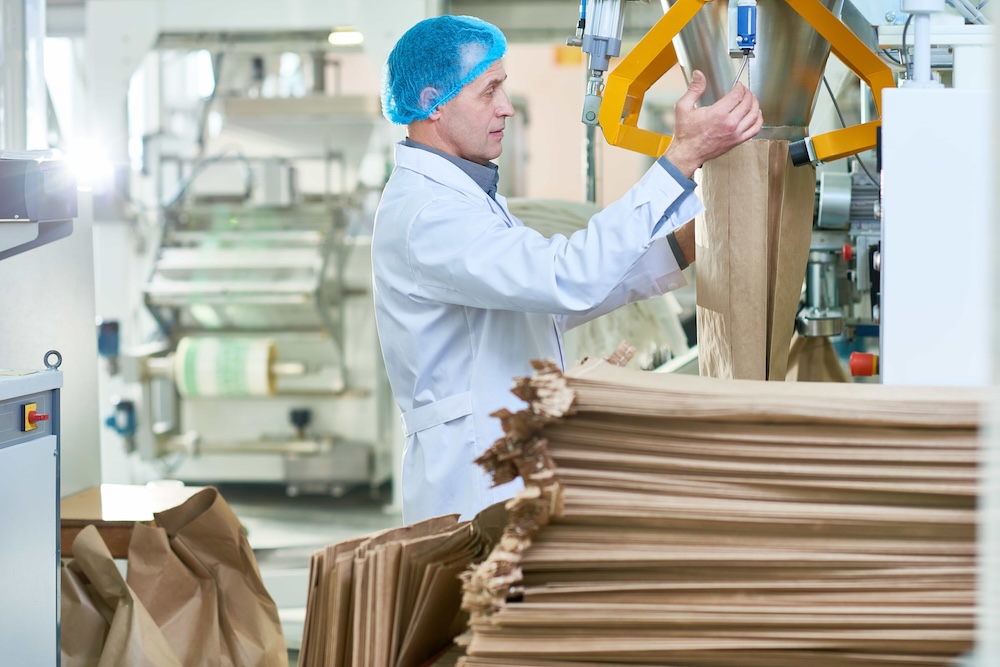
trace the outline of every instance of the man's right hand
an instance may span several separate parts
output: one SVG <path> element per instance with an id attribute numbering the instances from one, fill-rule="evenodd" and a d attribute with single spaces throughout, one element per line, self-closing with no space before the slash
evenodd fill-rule
<path id="1" fill-rule="evenodd" d="M 700 71 L 694 70 L 688 89 L 675 105 L 675 128 L 672 140 L 665 154 L 666 158 L 689 178 L 706 161 L 719 156 L 736 146 L 756 136 L 762 127 L 763 119 L 758 100 L 748 88 L 739 83 L 726 95 L 708 107 L 699 108 L 695 105 L 707 88 L 706 76 Z"/>

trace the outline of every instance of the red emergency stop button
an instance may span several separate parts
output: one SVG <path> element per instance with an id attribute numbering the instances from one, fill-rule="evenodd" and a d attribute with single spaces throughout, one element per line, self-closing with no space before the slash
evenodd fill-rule
<path id="1" fill-rule="evenodd" d="M 849 364 L 851 375 L 855 377 L 865 377 L 878 375 L 878 355 L 858 352 L 853 352 L 850 357 Z"/>
<path id="2" fill-rule="evenodd" d="M 843 245 L 842 253 L 843 259 L 848 262 L 852 260 L 854 256 L 854 249 L 848 242 Z"/>

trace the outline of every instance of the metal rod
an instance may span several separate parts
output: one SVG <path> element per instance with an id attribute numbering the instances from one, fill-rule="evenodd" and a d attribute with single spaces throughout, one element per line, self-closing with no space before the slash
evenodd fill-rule
<path id="1" fill-rule="evenodd" d="M 744 71 L 747 67 L 749 62 L 749 55 L 745 54 L 743 58 L 738 72 L 730 88 L 732 90 L 739 81 Z"/>
<path id="2" fill-rule="evenodd" d="M 597 178 L 596 173 L 596 127 L 588 125 L 586 131 L 586 145 L 585 149 L 586 165 L 586 200 L 591 203 L 596 203 Z"/>
<path id="3" fill-rule="evenodd" d="M 271 364 L 270 369 L 275 375 L 282 376 L 304 376 L 307 372 L 307 368 L 305 364 L 300 362 L 276 362 Z"/>

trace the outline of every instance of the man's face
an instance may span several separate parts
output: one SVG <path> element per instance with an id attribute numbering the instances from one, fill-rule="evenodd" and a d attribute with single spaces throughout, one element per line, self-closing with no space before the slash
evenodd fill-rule
<path id="1" fill-rule="evenodd" d="M 503 88 L 503 83 L 507 76 L 499 59 L 478 77 L 468 84 L 453 98 L 434 113 L 440 114 L 438 132 L 449 153 L 474 162 L 484 164 L 498 157 L 502 151 L 502 141 L 506 118 L 514 115 L 514 110 Z"/>

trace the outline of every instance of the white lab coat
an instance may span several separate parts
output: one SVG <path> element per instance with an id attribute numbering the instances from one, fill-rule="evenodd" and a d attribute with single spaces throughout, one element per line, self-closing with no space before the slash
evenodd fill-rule
<path id="1" fill-rule="evenodd" d="M 531 359 L 550 359 L 564 365 L 560 332 L 628 303 L 658 295 L 686 284 L 664 236 L 701 211 L 701 201 L 657 164 L 622 198 L 592 218 L 587 228 L 567 237 L 546 238 L 511 216 L 501 195 L 494 201 L 460 168 L 427 150 L 396 145 L 396 164 L 377 209 L 372 244 L 375 307 L 378 333 L 393 394 L 401 410 L 405 441 L 402 468 L 403 519 L 407 523 L 448 513 L 460 513 L 465 520 L 492 503 L 511 497 L 521 487 L 520 480 L 492 489 L 489 477 L 473 462 L 502 435 L 500 421 L 489 415 L 499 409 L 522 410 L 525 404 L 509 392 L 515 377 L 531 375 Z"/>

